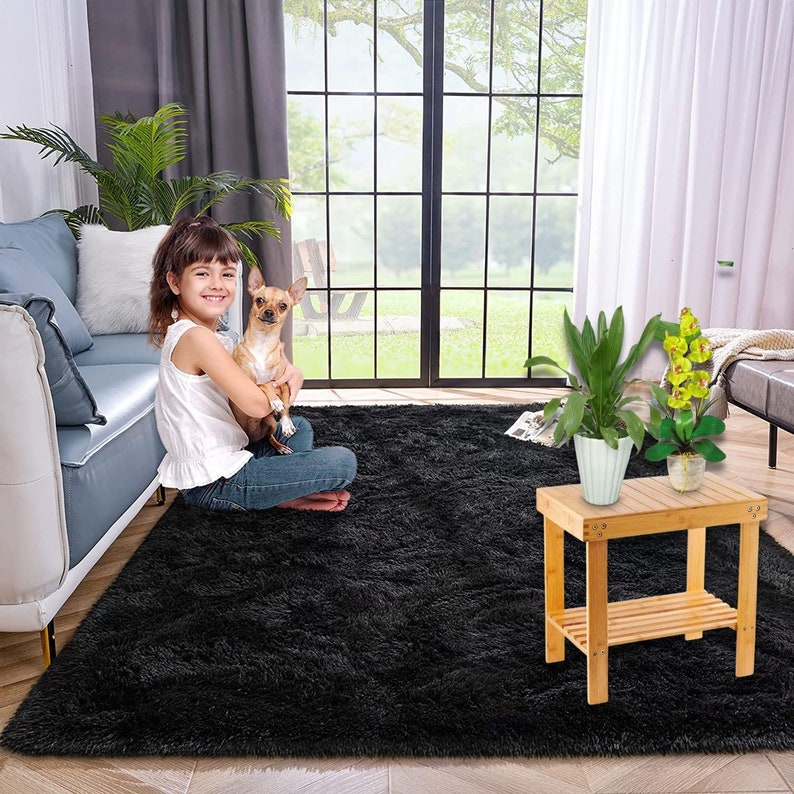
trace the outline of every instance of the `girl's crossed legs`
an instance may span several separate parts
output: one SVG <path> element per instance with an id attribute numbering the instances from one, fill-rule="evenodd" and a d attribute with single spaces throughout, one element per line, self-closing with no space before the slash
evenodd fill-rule
<path id="1" fill-rule="evenodd" d="M 357 468 L 354 452 L 344 447 L 329 447 L 313 448 L 313 431 L 309 422 L 304 417 L 294 417 L 297 433 L 285 440 L 277 430 L 278 439 L 293 449 L 293 454 L 279 455 L 265 439 L 248 447 L 254 456 L 243 468 L 229 478 L 223 478 L 209 485 L 182 491 L 183 496 L 188 503 L 213 510 L 262 510 L 274 507 L 336 511 L 344 509 L 350 497 L 346 489 L 355 477 Z"/>

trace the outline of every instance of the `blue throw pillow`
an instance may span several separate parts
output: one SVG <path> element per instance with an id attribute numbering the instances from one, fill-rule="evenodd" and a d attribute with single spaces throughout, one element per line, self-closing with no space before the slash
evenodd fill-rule
<path id="1" fill-rule="evenodd" d="M 50 388 L 57 425 L 64 426 L 91 424 L 106 424 L 106 418 L 98 412 L 96 401 L 74 362 L 71 351 L 58 324 L 53 321 L 55 309 L 54 302 L 47 297 L 31 294 L 0 294 L 0 304 L 18 305 L 26 309 L 33 319 L 41 338 L 45 353 L 44 367 Z"/>
<path id="2" fill-rule="evenodd" d="M 14 244 L 0 248 L 0 293 L 8 293 L 23 294 L 32 293 L 50 298 L 55 305 L 55 320 L 59 326 L 67 342 L 72 353 L 79 353 L 92 347 L 93 341 L 85 325 L 67 296 L 50 273 L 33 258 L 32 254 Z"/>

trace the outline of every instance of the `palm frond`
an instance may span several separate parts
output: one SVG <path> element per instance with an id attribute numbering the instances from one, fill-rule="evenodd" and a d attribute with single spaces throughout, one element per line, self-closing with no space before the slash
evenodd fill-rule
<path id="1" fill-rule="evenodd" d="M 243 222 L 223 224 L 236 238 L 243 237 L 250 239 L 260 238 L 266 235 L 280 241 L 281 237 L 281 230 L 277 225 L 269 221 L 263 220 L 251 220 Z"/>
<path id="2" fill-rule="evenodd" d="M 111 140 L 108 145 L 113 155 L 114 164 L 120 172 L 129 174 L 140 173 L 147 182 L 152 182 L 169 166 L 181 161 L 186 156 L 187 124 L 185 117 L 188 111 L 179 103 L 169 103 L 157 110 L 153 115 L 134 119 L 117 114 L 100 116 L 99 120 L 108 130 Z"/>
<path id="3" fill-rule="evenodd" d="M 79 239 L 82 225 L 87 224 L 92 224 L 107 225 L 98 207 L 94 205 L 82 205 L 74 210 L 58 209 L 50 210 L 43 214 L 58 214 L 62 216 L 73 235 L 75 239 Z"/>
<path id="4" fill-rule="evenodd" d="M 88 155 L 64 129 L 54 125 L 52 129 L 42 128 L 31 128 L 24 125 L 13 127 L 7 127 L 9 132 L 0 134 L 1 139 L 28 141 L 36 144 L 40 147 L 39 152 L 43 160 L 53 155 L 55 161 L 52 165 L 57 165 L 63 161 L 76 163 L 82 170 L 94 176 L 104 170 L 103 166 Z"/>
<path id="5" fill-rule="evenodd" d="M 230 172 L 216 172 L 206 177 L 211 183 L 211 187 L 199 213 L 206 212 L 210 207 L 226 198 L 230 194 L 242 192 L 264 194 L 273 200 L 277 212 L 288 221 L 293 211 L 293 202 L 288 180 L 283 178 L 263 179 L 241 178 Z"/>
<path id="6" fill-rule="evenodd" d="M 251 249 L 246 244 L 236 237 L 237 242 L 243 255 L 245 261 L 249 268 L 260 267 L 260 263 L 257 257 Z M 228 228 L 226 225 L 224 228 Z"/>

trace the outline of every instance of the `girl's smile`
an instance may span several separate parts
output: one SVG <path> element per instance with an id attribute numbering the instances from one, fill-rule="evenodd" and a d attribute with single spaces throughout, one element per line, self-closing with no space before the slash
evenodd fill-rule
<path id="1" fill-rule="evenodd" d="M 189 319 L 214 331 L 218 320 L 231 305 L 236 295 L 237 277 L 237 263 L 213 262 L 198 262 L 187 266 L 178 279 L 171 273 L 167 274 L 168 283 L 177 298 L 180 319 Z"/>

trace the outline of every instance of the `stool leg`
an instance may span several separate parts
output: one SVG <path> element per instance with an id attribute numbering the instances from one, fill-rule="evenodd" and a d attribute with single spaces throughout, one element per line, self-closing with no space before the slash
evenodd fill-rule
<path id="1" fill-rule="evenodd" d="M 705 550 L 706 532 L 705 528 L 695 528 L 688 530 L 687 551 L 687 593 L 699 593 L 705 591 Z M 703 631 L 696 631 L 684 634 L 686 640 L 702 639 Z"/>
<path id="2" fill-rule="evenodd" d="M 607 540 L 587 542 L 586 577 L 587 664 L 587 678 L 588 704 L 602 703 L 608 701 L 608 627 L 607 574 Z"/>
<path id="3" fill-rule="evenodd" d="M 545 589 L 545 611 L 546 615 L 545 630 L 545 658 L 547 663 L 562 661 L 565 657 L 565 638 L 561 631 L 549 621 L 549 615 L 564 610 L 564 530 L 548 518 L 544 518 L 544 567 Z"/>
<path id="4" fill-rule="evenodd" d="M 738 583 L 736 642 L 736 677 L 752 675 L 754 671 L 754 657 L 756 626 L 756 610 L 759 534 L 759 526 L 757 522 L 740 524 L 739 578 Z"/>

